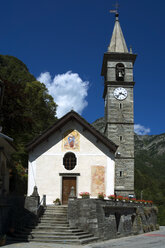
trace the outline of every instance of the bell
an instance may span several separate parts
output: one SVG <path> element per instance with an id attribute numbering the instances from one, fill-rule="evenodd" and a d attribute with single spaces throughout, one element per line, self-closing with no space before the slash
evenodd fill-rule
<path id="1" fill-rule="evenodd" d="M 119 77 L 123 77 L 123 76 L 120 70 L 119 72 Z"/>

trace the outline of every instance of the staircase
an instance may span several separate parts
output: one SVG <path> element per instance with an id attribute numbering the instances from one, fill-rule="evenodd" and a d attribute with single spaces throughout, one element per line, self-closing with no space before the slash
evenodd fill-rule
<path id="1" fill-rule="evenodd" d="M 52 205 L 54 206 L 47 206 L 47 207 L 44 213 L 41 217 L 37 225 L 38 226 L 29 226 L 20 231 L 17 231 L 14 238 L 15 241 L 25 241 L 38 242 L 53 243 L 74 244 L 85 244 L 91 242 L 95 242 L 99 239 L 88 232 L 84 232 L 83 230 L 76 228 L 70 228 L 67 219 L 67 206 L 56 206 Z"/>

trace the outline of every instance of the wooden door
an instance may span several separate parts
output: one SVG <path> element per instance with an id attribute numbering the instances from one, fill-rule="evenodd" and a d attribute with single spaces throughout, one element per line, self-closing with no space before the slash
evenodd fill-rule
<path id="1" fill-rule="evenodd" d="M 73 186 L 75 190 L 75 195 L 76 193 L 76 177 L 63 177 L 62 184 L 62 204 L 66 204 L 68 203 L 68 199 L 71 189 L 72 185 Z"/>

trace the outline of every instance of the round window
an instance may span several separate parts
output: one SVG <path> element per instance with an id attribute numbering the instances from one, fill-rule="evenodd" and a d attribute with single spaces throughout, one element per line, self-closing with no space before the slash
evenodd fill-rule
<path id="1" fill-rule="evenodd" d="M 65 168 L 65 169 L 70 170 L 74 169 L 76 165 L 77 160 L 75 154 L 70 152 L 68 153 L 66 153 L 63 159 L 63 164 Z"/>

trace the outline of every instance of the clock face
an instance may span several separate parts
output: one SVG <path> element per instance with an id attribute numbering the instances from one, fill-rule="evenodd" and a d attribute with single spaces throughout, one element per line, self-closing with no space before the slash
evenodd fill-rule
<path id="1" fill-rule="evenodd" d="M 119 100 L 123 100 L 126 99 L 127 95 L 127 90 L 123 88 L 119 87 L 115 89 L 114 92 L 114 97 Z"/>

